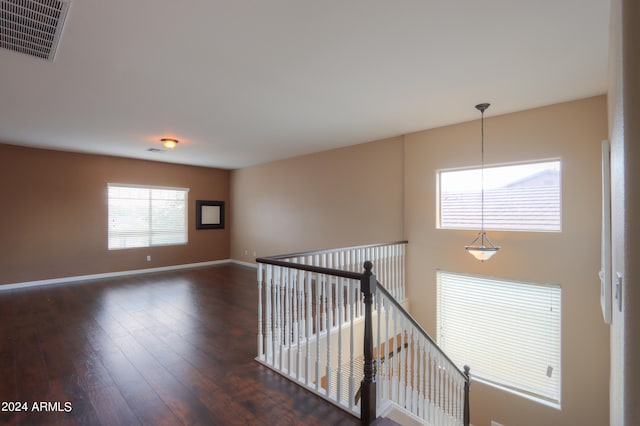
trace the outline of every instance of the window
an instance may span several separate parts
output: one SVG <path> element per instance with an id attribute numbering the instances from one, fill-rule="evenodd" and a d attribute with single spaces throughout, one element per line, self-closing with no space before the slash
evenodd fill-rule
<path id="1" fill-rule="evenodd" d="M 491 230 L 541 231 L 553 231 L 557 232 L 561 230 L 560 171 L 560 160 L 518 164 L 484 168 L 484 228 Z M 481 225 L 481 196 L 482 168 L 438 172 L 438 227 L 449 229 L 479 229 Z"/>
<path id="2" fill-rule="evenodd" d="M 557 285 L 537 284 L 437 271 L 437 342 L 458 366 L 470 365 L 473 378 L 559 408 L 560 404 L 561 370 L 561 288 Z"/>
<path id="3" fill-rule="evenodd" d="M 188 189 L 108 184 L 108 250 L 165 245 L 185 244 L 187 240 L 187 201 Z"/>

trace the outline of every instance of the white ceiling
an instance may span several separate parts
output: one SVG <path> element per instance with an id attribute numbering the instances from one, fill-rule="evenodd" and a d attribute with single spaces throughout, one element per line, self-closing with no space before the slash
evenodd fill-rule
<path id="1" fill-rule="evenodd" d="M 609 0 L 321 0 L 184 0 L 73 0 L 54 62 L 50 62 L 0 48 L 0 141 L 12 144 L 224 168 L 236 168 L 479 118 L 474 104 L 491 101 L 490 116 L 606 93 Z M 171 152 L 153 153 L 146 149 L 159 146 L 161 137 L 176 137 L 181 143 Z"/>

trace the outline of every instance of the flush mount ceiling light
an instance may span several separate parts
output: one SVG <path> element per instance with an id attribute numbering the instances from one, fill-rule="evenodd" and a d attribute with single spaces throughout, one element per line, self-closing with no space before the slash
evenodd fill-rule
<path id="1" fill-rule="evenodd" d="M 176 147 L 179 141 L 176 139 L 166 138 L 162 138 L 161 141 L 162 142 L 164 147 L 168 149 L 172 149 Z"/>
<path id="2" fill-rule="evenodd" d="M 475 106 L 481 113 L 481 230 L 471 244 L 464 248 L 477 259 L 483 262 L 491 258 L 500 248 L 493 243 L 486 234 L 484 230 L 484 111 L 491 105 L 488 103 L 483 103 Z"/>

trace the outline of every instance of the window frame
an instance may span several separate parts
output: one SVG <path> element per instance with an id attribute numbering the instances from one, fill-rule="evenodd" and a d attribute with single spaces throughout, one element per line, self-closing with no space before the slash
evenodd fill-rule
<path id="1" fill-rule="evenodd" d="M 135 184 L 121 183 L 107 183 L 106 197 L 107 211 L 107 247 L 109 251 L 116 250 L 123 250 L 139 248 L 145 248 L 169 246 L 187 245 L 189 237 L 188 216 L 189 218 L 189 204 L 188 195 L 191 188 Z M 146 233 L 141 232 L 140 237 L 146 237 L 148 241 L 147 245 L 139 245 L 111 247 L 111 239 L 118 236 L 112 237 L 111 218 L 112 220 L 111 209 L 111 203 L 110 188 L 115 188 L 138 189 L 149 190 L 150 192 L 148 200 L 149 202 L 148 218 L 149 226 Z M 184 208 L 184 219 L 183 234 L 184 238 L 180 242 L 160 243 L 153 243 L 154 232 L 152 227 L 153 221 L 153 215 L 152 204 L 154 200 L 152 195 L 154 191 L 172 191 L 184 193 L 184 198 L 183 202 Z M 126 235 L 119 238 L 126 238 Z"/>
<path id="2" fill-rule="evenodd" d="M 462 167 L 456 168 L 436 169 L 436 229 L 449 230 L 478 230 L 481 226 L 467 223 L 461 226 L 443 226 L 442 197 L 442 174 L 452 172 L 477 171 L 493 169 L 514 166 L 522 166 L 549 163 L 558 163 L 559 182 L 558 183 L 558 224 L 557 229 L 542 229 L 531 227 L 529 228 L 525 225 L 517 227 L 497 227 L 487 223 L 487 191 L 486 184 L 484 189 L 485 197 L 485 214 L 484 229 L 488 231 L 505 232 L 525 232 L 548 233 L 561 233 L 563 228 L 563 204 L 562 181 L 562 170 L 563 168 L 562 159 L 558 157 L 551 158 L 492 164 L 481 166 Z M 481 191 L 477 190 L 476 195 Z"/>

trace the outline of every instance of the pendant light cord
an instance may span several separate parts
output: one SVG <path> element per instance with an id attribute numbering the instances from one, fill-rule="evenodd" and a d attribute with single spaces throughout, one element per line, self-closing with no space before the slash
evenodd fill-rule
<path id="1" fill-rule="evenodd" d="M 484 247 L 484 109 L 481 112 L 481 239 L 481 243 Z"/>

